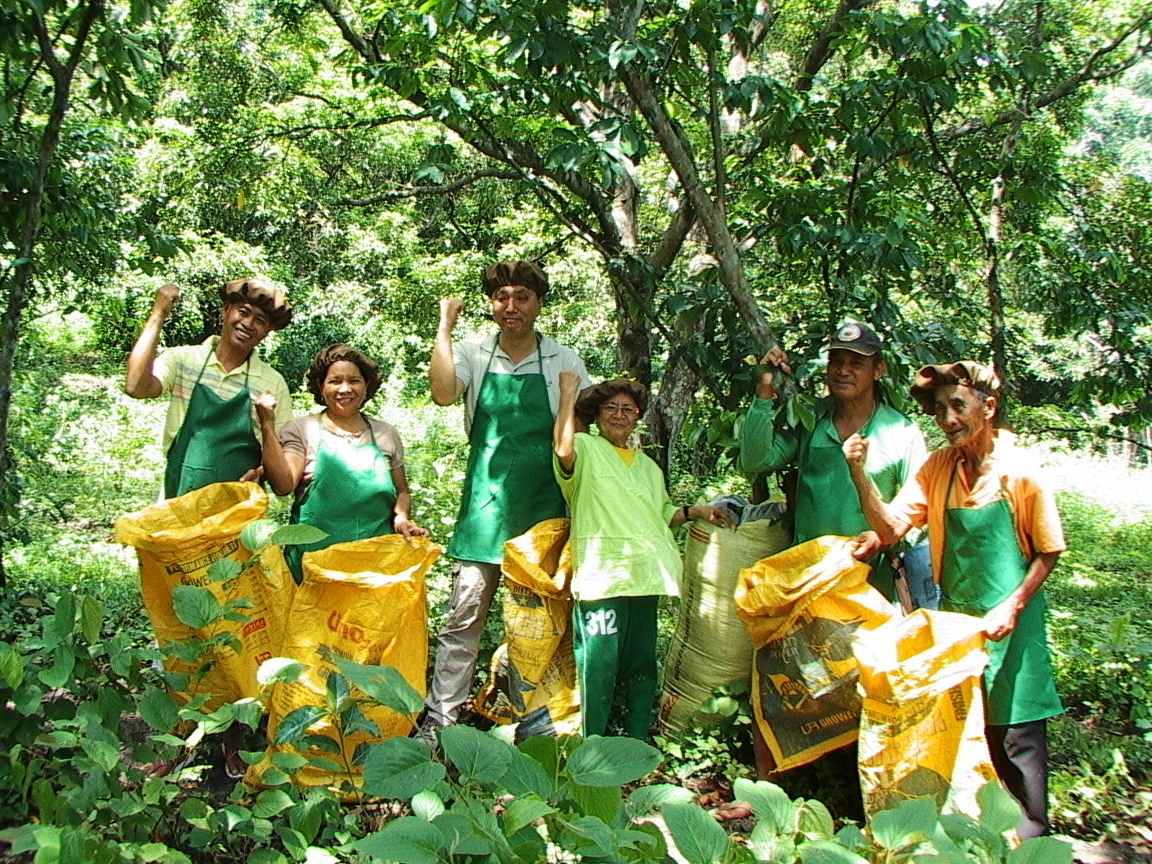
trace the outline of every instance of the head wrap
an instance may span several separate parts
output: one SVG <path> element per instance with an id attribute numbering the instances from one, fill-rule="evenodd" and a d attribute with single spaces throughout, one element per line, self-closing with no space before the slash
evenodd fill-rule
<path id="1" fill-rule="evenodd" d="M 578 397 L 575 408 L 576 417 L 586 426 L 591 425 L 595 420 L 603 403 L 613 396 L 623 393 L 630 395 L 635 402 L 641 416 L 646 412 L 648 404 L 648 392 L 644 385 L 633 379 L 615 378 L 584 389 Z"/>
<path id="2" fill-rule="evenodd" d="M 365 354 L 343 343 L 335 343 L 320 350 L 314 357 L 305 374 L 306 385 L 318 404 L 324 404 L 323 393 L 324 382 L 331 366 L 335 363 L 341 361 L 351 362 L 357 366 L 365 381 L 366 387 L 365 403 L 371 399 L 380 388 L 381 380 L 378 365 Z"/>
<path id="3" fill-rule="evenodd" d="M 261 280 L 254 278 L 246 278 L 227 281 L 220 289 L 220 297 L 224 304 L 241 304 L 248 303 L 259 307 L 268 315 L 271 330 L 282 330 L 292 321 L 293 309 L 282 291 Z"/>
<path id="4" fill-rule="evenodd" d="M 1002 383 L 992 367 L 970 360 L 962 360 L 948 364 L 937 364 L 924 366 L 916 374 L 910 393 L 927 414 L 935 414 L 935 390 L 941 386 L 954 385 L 965 385 L 988 395 L 997 395 Z"/>
<path id="5" fill-rule="evenodd" d="M 547 292 L 549 283 L 547 275 L 540 266 L 533 262 L 518 260 L 500 261 L 487 267 L 482 271 L 482 290 L 489 298 L 499 287 L 510 286 L 522 286 L 533 290 L 542 302 Z"/>

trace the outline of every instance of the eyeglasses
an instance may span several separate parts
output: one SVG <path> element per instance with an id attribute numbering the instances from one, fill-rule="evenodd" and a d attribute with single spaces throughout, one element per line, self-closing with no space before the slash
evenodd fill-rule
<path id="1" fill-rule="evenodd" d="M 607 414 L 616 414 L 628 417 L 634 416 L 640 413 L 638 409 L 630 405 L 626 405 L 614 403 L 605 403 L 600 406 L 600 412 Z"/>

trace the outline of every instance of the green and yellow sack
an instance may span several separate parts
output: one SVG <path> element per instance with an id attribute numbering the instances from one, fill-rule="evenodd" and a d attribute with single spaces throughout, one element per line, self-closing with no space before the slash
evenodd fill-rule
<path id="1" fill-rule="evenodd" d="M 851 642 L 859 629 L 876 629 L 893 618 L 891 603 L 866 581 L 871 568 L 853 558 L 846 537 L 825 536 L 799 544 L 741 571 L 735 606 L 751 637 L 754 653 L 752 698 L 756 723 L 779 771 L 803 765 L 857 739 L 861 701 L 856 688 L 858 673 Z"/>

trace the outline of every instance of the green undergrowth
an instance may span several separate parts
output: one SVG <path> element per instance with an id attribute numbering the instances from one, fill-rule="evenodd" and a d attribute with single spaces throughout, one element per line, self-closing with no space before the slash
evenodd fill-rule
<path id="1" fill-rule="evenodd" d="M 823 802 L 791 796 L 775 784 L 738 779 L 733 792 L 753 808 L 755 820 L 747 834 L 730 835 L 679 784 L 644 782 L 664 760 L 658 748 L 627 738 L 534 737 L 517 746 L 468 726 L 443 730 L 434 748 L 419 739 L 396 738 L 357 747 L 350 763 L 340 757 L 343 736 L 376 730 L 365 709 L 380 705 L 413 717 L 423 700 L 395 670 L 339 660 L 321 700 L 288 713 L 277 728 L 275 754 L 258 793 L 239 785 L 222 796 L 209 795 L 201 782 L 205 768 L 195 762 L 164 777 L 147 776 L 145 764 L 190 750 L 203 758 L 205 737 L 236 724 L 256 729 L 268 693 L 205 711 L 206 693 L 178 707 L 165 683 L 188 692 L 210 663 L 180 681 L 160 682 L 151 662 L 163 655 L 207 658 L 229 640 L 215 624 L 243 618 L 243 602 L 219 603 L 205 586 L 181 586 L 174 609 L 186 626 L 215 635 L 158 650 L 133 646 L 131 636 L 107 626 L 105 607 L 87 593 L 57 595 L 41 617 L 38 634 L 0 646 L 0 733 L 8 746 L 0 767 L 0 837 L 17 856 L 31 856 L 37 864 L 138 862 L 279 864 L 393 861 L 414 864 L 449 862 L 685 861 L 695 864 L 751 862 L 918 862 L 927 860 L 1051 864 L 1071 861 L 1071 847 L 1051 838 L 1036 838 L 1013 850 L 1007 836 L 1019 819 L 1019 807 L 994 783 L 979 792 L 979 818 L 939 814 L 933 800 L 915 800 L 874 816 L 865 827 L 838 827 Z M 293 680 L 301 671 L 298 663 L 272 658 L 260 668 L 265 687 Z M 329 773 L 330 786 L 308 789 L 295 784 L 292 777 L 306 766 Z M 242 566 L 226 559 L 213 566 L 210 579 L 233 580 Z M 319 720 L 328 721 L 338 740 L 311 731 Z M 146 731 L 134 731 L 124 718 L 137 717 Z M 353 766 L 360 768 L 362 784 L 353 780 Z M 248 546 L 258 532 L 245 532 Z"/>

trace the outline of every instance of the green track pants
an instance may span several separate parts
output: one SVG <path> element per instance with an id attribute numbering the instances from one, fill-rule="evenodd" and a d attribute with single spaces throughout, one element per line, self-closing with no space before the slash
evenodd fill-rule
<path id="1" fill-rule="evenodd" d="M 623 727 L 626 735 L 642 740 L 648 739 L 657 690 L 656 642 L 657 638 L 657 595 L 576 601 L 573 611 L 574 650 L 581 692 L 583 732 L 585 736 L 605 734 L 617 687 L 622 692 L 624 706 Z"/>

